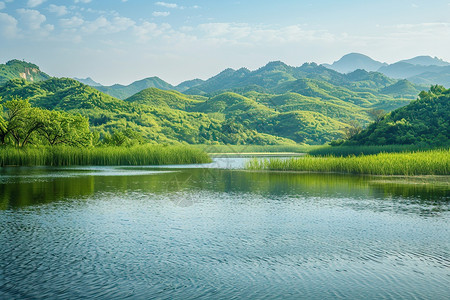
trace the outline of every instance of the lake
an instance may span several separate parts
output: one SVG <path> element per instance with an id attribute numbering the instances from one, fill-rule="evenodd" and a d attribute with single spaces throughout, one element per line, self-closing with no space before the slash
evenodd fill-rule
<path id="1" fill-rule="evenodd" d="M 87 298 L 110 299 L 327 299 L 447 299 L 450 292 L 450 190 L 447 178 L 440 178 L 433 185 L 423 178 L 414 179 L 307 173 L 255 172 L 242 170 L 247 158 L 215 158 L 212 164 L 200 165 L 152 167 L 78 167 L 64 168 L 32 167 L 0 168 L 0 299 L 68 299 Z"/>

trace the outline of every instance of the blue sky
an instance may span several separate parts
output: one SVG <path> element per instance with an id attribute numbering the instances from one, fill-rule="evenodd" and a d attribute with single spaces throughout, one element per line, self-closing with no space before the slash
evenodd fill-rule
<path id="1" fill-rule="evenodd" d="M 125 83 L 151 76 L 158 76 L 174 85 L 186 79 L 200 78 L 205 79 L 216 74 L 227 67 L 256 69 L 270 61 L 281 60 L 291 65 L 298 66 L 305 62 L 330 63 L 350 52 L 359 52 L 384 62 L 391 62 L 420 55 L 432 55 L 450 62 L 450 0 L 416 0 L 380 0 L 376 1 L 332 0 L 225 1 L 205 0 L 153 1 L 140 0 L 0 0 L 0 63 L 16 58 L 37 63 L 42 70 L 54 76 L 85 77 L 89 76 L 104 84 Z"/>

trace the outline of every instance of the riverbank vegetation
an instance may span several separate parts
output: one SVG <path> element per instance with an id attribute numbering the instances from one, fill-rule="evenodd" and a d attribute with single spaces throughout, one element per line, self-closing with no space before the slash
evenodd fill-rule
<path id="1" fill-rule="evenodd" d="M 294 171 L 323 172 L 331 172 L 374 175 L 405 175 L 409 176 L 418 175 L 450 175 L 450 149 L 434 150 L 419 152 L 393 153 L 381 153 L 374 155 L 339 157 L 332 156 L 322 157 L 315 157 L 309 156 L 301 158 L 279 159 L 254 159 L 247 164 L 247 169 L 255 170 Z"/>
<path id="2" fill-rule="evenodd" d="M 4 147 L 0 148 L 0 166 L 39 166 L 43 165 L 50 166 L 95 165 L 103 166 L 108 165 L 158 165 L 207 163 L 211 161 L 208 155 L 201 150 L 186 146 L 143 145 L 128 147 L 93 147 L 85 148 L 65 146 L 44 146 L 17 148 L 15 147 Z"/>
<path id="3" fill-rule="evenodd" d="M 208 153 L 215 154 L 235 154 L 258 153 L 305 153 L 309 152 L 313 150 L 322 148 L 323 146 L 300 144 L 272 145 L 220 145 L 214 144 L 210 145 L 205 144 L 201 145 L 193 145 L 194 147 L 202 150 Z"/>

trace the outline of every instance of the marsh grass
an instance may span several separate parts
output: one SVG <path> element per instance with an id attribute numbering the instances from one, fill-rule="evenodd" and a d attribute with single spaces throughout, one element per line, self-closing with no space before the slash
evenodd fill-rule
<path id="1" fill-rule="evenodd" d="M 294 144 L 290 145 L 207 145 L 199 144 L 197 145 L 192 145 L 196 148 L 200 149 L 209 153 L 221 154 L 228 153 L 226 154 L 255 153 L 273 153 L 282 152 L 301 153 L 305 153 L 324 146 L 310 145 L 298 145 Z"/>
<path id="2" fill-rule="evenodd" d="M 430 150 L 433 148 L 429 146 L 407 145 L 384 145 L 362 146 L 331 146 L 327 145 L 319 147 L 313 148 L 307 152 L 313 156 L 350 156 L 369 155 L 381 153 L 389 153 L 406 152 L 421 151 Z"/>
<path id="3" fill-rule="evenodd" d="M 358 174 L 381 175 L 404 175 L 408 176 L 419 175 L 450 175 L 450 149 L 445 150 L 433 150 L 421 152 L 387 153 L 382 153 L 371 155 L 340 157 L 331 156 L 321 157 L 316 157 L 308 156 L 301 158 L 277 159 L 264 159 L 260 160 L 256 159 L 251 160 L 247 165 L 247 169 L 258 170 L 302 171 L 319 172 L 334 172 Z"/>
<path id="4" fill-rule="evenodd" d="M 0 166 L 37 166 L 41 165 L 52 166 L 93 165 L 154 165 L 207 163 L 211 161 L 208 155 L 199 149 L 185 146 L 142 145 L 133 147 L 107 147 L 87 148 L 65 147 L 28 147 L 23 149 L 12 147 L 6 147 L 0 148 Z"/>

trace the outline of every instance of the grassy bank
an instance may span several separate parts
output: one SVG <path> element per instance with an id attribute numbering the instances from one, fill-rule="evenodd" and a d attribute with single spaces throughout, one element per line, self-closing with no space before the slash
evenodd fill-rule
<path id="1" fill-rule="evenodd" d="M 183 146 L 144 145 L 127 148 L 128 147 L 109 147 L 87 148 L 63 147 L 30 147 L 23 149 L 11 147 L 0 148 L 0 166 L 37 166 L 41 165 L 54 166 L 89 165 L 155 165 L 178 164 L 205 163 L 210 162 L 210 158 L 205 152 L 191 147 Z"/>
<path id="2" fill-rule="evenodd" d="M 208 153 L 213 153 L 217 154 L 222 153 L 231 153 L 235 154 L 248 153 L 273 153 L 280 152 L 301 153 L 305 153 L 324 146 L 308 145 L 203 145 L 199 145 L 193 145 L 195 148 L 200 149 Z"/>
<path id="3" fill-rule="evenodd" d="M 409 176 L 416 175 L 450 175 L 450 150 L 429 150 L 431 151 L 403 153 L 382 153 L 374 155 L 339 157 L 330 156 L 326 157 L 314 157 L 308 156 L 303 158 L 251 160 L 246 167 L 253 170 L 270 170 L 293 171 L 330 172 L 335 172 L 359 174 L 382 175 L 405 175 Z"/>
<path id="4" fill-rule="evenodd" d="M 432 148 L 428 146 L 426 147 L 414 145 L 391 145 L 369 146 L 330 146 L 329 145 L 311 149 L 308 153 L 313 156 L 348 156 L 371 155 L 381 153 L 393 153 L 408 152 L 430 150 Z"/>

